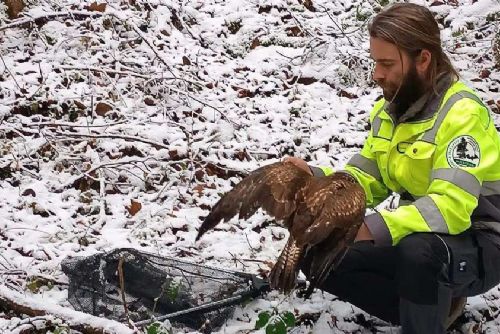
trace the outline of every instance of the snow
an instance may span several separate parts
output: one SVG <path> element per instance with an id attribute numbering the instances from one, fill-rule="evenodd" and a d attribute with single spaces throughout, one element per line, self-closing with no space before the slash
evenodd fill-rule
<path id="1" fill-rule="evenodd" d="M 125 334 L 126 327 L 72 311 L 67 302 L 67 280 L 59 265 L 66 256 L 87 255 L 120 247 L 132 247 L 166 255 L 182 254 L 192 261 L 251 272 L 266 271 L 282 249 L 288 232 L 275 224 L 259 228 L 270 219 L 260 212 L 247 221 L 230 220 L 195 243 L 197 229 L 210 206 L 246 172 L 289 155 L 301 156 L 314 165 L 327 165 L 339 170 L 360 148 L 366 136 L 368 113 L 381 91 L 370 82 L 370 63 L 364 15 L 373 16 L 380 8 L 379 1 L 341 1 L 313 0 L 314 13 L 295 0 L 250 1 L 230 0 L 108 1 L 104 12 L 88 12 L 90 2 L 41 0 L 29 3 L 21 18 L 9 21 L 0 3 L 0 157 L 0 293 L 53 311 L 55 316 L 86 320 Z M 500 71 L 493 67 L 492 39 L 499 26 L 500 0 L 461 0 L 430 7 L 441 20 L 443 45 L 466 82 L 476 89 L 483 99 L 500 105 Z M 310 325 L 299 324 L 293 333 L 393 332 L 397 329 L 330 295 L 317 290 L 309 300 L 273 292 L 239 308 L 218 333 L 239 333 L 253 330 L 259 311 L 296 311 L 296 317 L 318 313 Z M 483 333 L 498 333 L 499 287 L 468 300 L 462 332 L 479 325 Z M 18 332 L 27 325 L 21 319 L 0 313 L 0 332 Z M 37 293 L 27 287 L 29 277 L 46 277 L 58 283 Z M 125 209 L 134 200 L 143 206 L 134 216 Z M 103 114 L 95 109 L 101 101 L 112 108 Z M 361 314 L 372 327 L 366 329 L 357 320 Z M 69 13 L 43 21 L 39 18 L 54 14 Z M 479 77 L 485 68 L 491 72 L 488 77 Z M 496 124 L 500 127 L 500 115 L 493 114 Z M 433 1 L 413 1 L 429 6 Z M 21 26 L 18 21 L 36 22 Z"/>

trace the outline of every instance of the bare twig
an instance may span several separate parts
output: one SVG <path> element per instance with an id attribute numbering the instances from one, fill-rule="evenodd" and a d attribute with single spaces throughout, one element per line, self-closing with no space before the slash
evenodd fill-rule
<path id="1" fill-rule="evenodd" d="M 60 66 L 55 66 L 54 69 L 69 70 L 67 71 L 74 70 L 78 71 L 81 70 L 89 70 L 95 72 L 100 72 L 110 74 L 116 74 L 126 76 L 132 76 L 144 79 L 151 79 L 151 75 L 145 75 L 131 71 L 120 71 L 111 69 L 95 67 L 74 66 L 62 65 L 58 65 Z M 164 79 L 177 79 L 175 78 L 161 78 Z"/>
<path id="2" fill-rule="evenodd" d="M 54 19 L 55 18 L 65 17 L 72 16 L 76 18 L 81 17 L 93 17 L 102 16 L 102 13 L 98 12 L 78 11 L 69 11 L 65 12 L 59 12 L 45 13 L 30 17 L 15 20 L 8 24 L 0 27 L 0 31 L 12 28 L 19 27 L 32 23 L 37 23 L 41 21 Z"/>
<path id="3" fill-rule="evenodd" d="M 7 66 L 7 65 L 4 60 L 3 56 L 0 52 L 0 58 L 6 70 L 10 75 L 18 88 L 22 94 L 26 97 L 26 95 L 24 94 L 22 89 L 16 79 L 14 75 Z M 1 27 L 0 30 L 1 32 Z"/>
<path id="4" fill-rule="evenodd" d="M 57 131 L 56 134 L 58 135 L 65 136 L 73 138 L 93 138 L 97 139 L 101 138 L 116 139 L 121 139 L 129 141 L 140 142 L 152 145 L 158 148 L 169 149 L 170 147 L 159 142 L 157 142 L 143 138 L 134 136 L 119 135 L 111 134 L 87 134 L 79 133 L 61 132 Z"/>

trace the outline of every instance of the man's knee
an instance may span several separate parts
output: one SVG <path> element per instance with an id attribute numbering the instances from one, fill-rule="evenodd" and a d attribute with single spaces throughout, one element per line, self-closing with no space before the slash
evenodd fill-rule
<path id="1" fill-rule="evenodd" d="M 414 233 L 402 239 L 397 246 L 399 262 L 403 266 L 417 270 L 430 266 L 440 269 L 443 263 L 447 263 L 448 259 L 448 252 L 447 247 L 443 240 L 437 235 L 432 233 Z"/>

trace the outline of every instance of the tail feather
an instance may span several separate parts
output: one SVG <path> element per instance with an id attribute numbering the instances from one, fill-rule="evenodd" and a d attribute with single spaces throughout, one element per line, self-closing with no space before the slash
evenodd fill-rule
<path id="1" fill-rule="evenodd" d="M 346 243 L 342 241 L 339 241 L 335 248 L 326 252 L 322 249 L 314 249 L 316 246 L 309 250 L 313 252 L 313 253 L 309 276 L 310 284 L 307 290 L 304 295 L 305 298 L 308 298 L 316 287 L 320 287 L 328 276 L 332 270 L 334 270 L 340 264 L 344 257 L 346 253 L 348 248 Z"/>
<path id="2" fill-rule="evenodd" d="M 290 236 L 286 245 L 279 257 L 276 263 L 272 269 L 269 278 L 271 289 L 277 289 L 283 292 L 287 293 L 295 287 L 297 277 L 299 269 L 298 266 L 303 256 L 303 246 L 298 245 L 295 239 L 291 236 Z"/>

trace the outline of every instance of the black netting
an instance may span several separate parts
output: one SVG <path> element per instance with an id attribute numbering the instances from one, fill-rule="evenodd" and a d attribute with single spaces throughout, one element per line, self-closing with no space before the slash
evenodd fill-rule
<path id="1" fill-rule="evenodd" d="M 106 253 L 102 253 L 87 257 L 80 257 L 65 259 L 62 264 L 63 271 L 69 278 L 68 300 L 76 310 L 124 322 L 129 319 L 137 323 L 146 322 L 152 319 L 168 319 L 172 322 L 194 328 L 216 328 L 232 315 L 234 305 L 250 297 L 255 297 L 267 288 L 267 284 L 253 275 L 234 271 L 224 270 L 131 249 L 119 249 Z"/>

